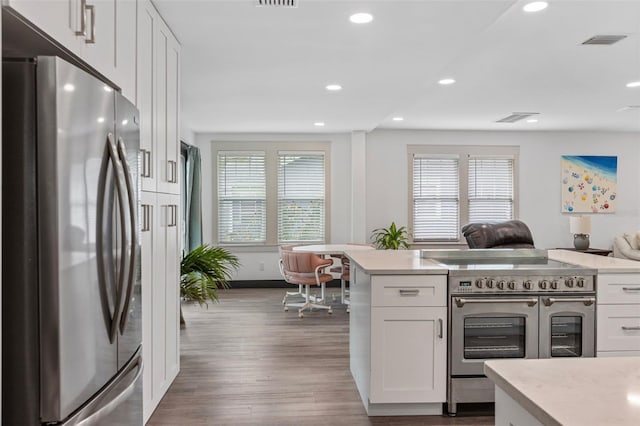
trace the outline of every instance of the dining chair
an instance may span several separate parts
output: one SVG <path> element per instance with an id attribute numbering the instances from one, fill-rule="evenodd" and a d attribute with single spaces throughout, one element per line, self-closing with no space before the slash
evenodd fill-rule
<path id="1" fill-rule="evenodd" d="M 282 253 L 284 251 L 291 251 L 295 247 L 299 245 L 294 244 L 292 245 L 283 245 L 278 247 L 279 253 L 279 269 L 282 276 L 286 282 L 286 278 L 283 270 Z M 293 297 L 304 298 L 303 286 L 299 283 L 297 291 L 286 291 L 282 302 L 284 306 L 288 298 Z"/>
<path id="2" fill-rule="evenodd" d="M 333 261 L 330 259 L 324 259 L 313 253 L 301 252 L 297 252 L 286 250 L 281 250 L 281 260 L 282 270 L 285 281 L 293 285 L 304 286 L 305 290 L 304 297 L 304 302 L 300 303 L 296 302 L 285 302 L 284 310 L 288 311 L 289 307 L 298 307 L 298 317 L 303 318 L 303 311 L 307 310 L 318 309 L 327 310 L 330 315 L 333 312 L 331 306 L 319 302 L 318 300 L 324 300 L 325 284 L 333 279 L 332 275 L 325 272 L 325 268 L 330 267 Z M 320 299 L 311 300 L 310 288 L 312 284 L 321 288 L 321 294 Z"/>

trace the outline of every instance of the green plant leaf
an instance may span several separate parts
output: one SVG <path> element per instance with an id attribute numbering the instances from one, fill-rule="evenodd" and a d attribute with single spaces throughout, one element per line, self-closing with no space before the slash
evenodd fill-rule
<path id="1" fill-rule="evenodd" d="M 215 302 L 218 300 L 217 291 L 220 288 L 229 288 L 233 272 L 239 268 L 240 263 L 237 257 L 223 248 L 206 245 L 201 245 L 183 257 L 181 264 L 181 280 L 180 285 L 181 297 L 186 300 L 195 301 L 202 305 L 207 305 L 208 299 Z"/>

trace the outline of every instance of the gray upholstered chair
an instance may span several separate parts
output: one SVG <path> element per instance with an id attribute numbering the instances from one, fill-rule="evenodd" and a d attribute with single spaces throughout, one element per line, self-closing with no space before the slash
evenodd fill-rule
<path id="1" fill-rule="evenodd" d="M 534 248 L 534 244 L 532 235 L 527 225 L 518 220 L 508 220 L 510 221 L 486 223 L 470 223 L 462 227 L 462 232 L 466 240 L 470 249 L 479 248 Z"/>

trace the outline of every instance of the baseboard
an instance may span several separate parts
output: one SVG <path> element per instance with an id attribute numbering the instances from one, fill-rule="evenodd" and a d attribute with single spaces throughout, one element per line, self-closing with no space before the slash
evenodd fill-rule
<path id="1" fill-rule="evenodd" d="M 230 282 L 230 288 L 290 288 L 295 287 L 288 283 L 283 280 L 235 280 Z M 340 288 L 340 280 L 334 280 L 326 284 L 326 288 Z"/>

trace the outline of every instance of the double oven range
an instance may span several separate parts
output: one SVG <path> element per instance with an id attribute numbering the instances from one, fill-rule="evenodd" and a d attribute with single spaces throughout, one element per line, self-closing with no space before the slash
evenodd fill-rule
<path id="1" fill-rule="evenodd" d="M 485 360 L 516 358 L 591 357 L 595 355 L 595 270 L 549 260 L 545 250 L 528 249 L 508 250 L 492 250 L 442 251 L 439 261 L 449 268 L 448 289 L 449 294 L 448 391 L 448 413 L 455 415 L 458 403 L 494 402 L 494 384 L 482 373 Z"/>

